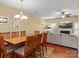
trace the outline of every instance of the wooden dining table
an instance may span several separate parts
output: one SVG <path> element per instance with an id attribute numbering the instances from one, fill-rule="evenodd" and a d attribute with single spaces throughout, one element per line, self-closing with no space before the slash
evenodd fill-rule
<path id="1" fill-rule="evenodd" d="M 19 35 L 19 37 L 6 39 L 4 37 L 5 45 L 8 43 L 11 45 L 17 45 L 22 44 L 20 43 L 26 44 L 22 42 L 25 42 L 26 41 L 26 37 L 29 36 L 36 35 L 34 33 L 30 33 L 25 36 L 21 37 Z"/>
<path id="2" fill-rule="evenodd" d="M 22 44 L 20 43 L 26 44 L 22 42 L 25 42 L 26 40 L 27 35 L 28 36 L 32 36 L 33 34 L 32 32 L 31 34 L 27 34 L 26 36 L 13 38 L 8 39 L 4 39 L 4 41 L 12 45 L 17 45 Z"/>
<path id="3" fill-rule="evenodd" d="M 7 39 L 4 39 L 4 41 L 10 44 L 15 45 L 19 44 L 26 41 L 26 36 L 22 37 L 20 37 Z"/>

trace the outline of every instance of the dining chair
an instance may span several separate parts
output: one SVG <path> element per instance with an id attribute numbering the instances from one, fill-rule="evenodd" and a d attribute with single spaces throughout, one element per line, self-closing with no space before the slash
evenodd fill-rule
<path id="1" fill-rule="evenodd" d="M 39 31 L 34 31 L 34 34 L 39 34 L 41 32 Z"/>
<path id="2" fill-rule="evenodd" d="M 1 32 L 1 37 L 2 35 L 4 39 L 10 39 L 10 32 Z"/>
<path id="3" fill-rule="evenodd" d="M 5 44 L 3 36 L 0 36 L 0 57 L 3 58 L 11 57 L 11 55 L 14 49 L 15 50 L 16 49 L 13 45 L 5 46 Z"/>
<path id="4" fill-rule="evenodd" d="M 19 37 L 19 31 L 14 31 L 16 32 L 11 32 L 11 38 L 14 38 Z"/>
<path id="5" fill-rule="evenodd" d="M 35 51 L 36 57 L 38 57 L 37 54 L 38 51 L 40 54 L 39 58 L 40 56 L 41 58 L 43 53 L 42 52 L 41 46 L 42 34 L 36 34 L 38 35 L 34 37 L 36 37 L 35 44 Z"/>
<path id="6" fill-rule="evenodd" d="M 26 31 L 20 31 L 20 35 L 21 37 L 26 36 Z"/>
<path id="7" fill-rule="evenodd" d="M 34 44 L 35 36 L 27 36 L 26 39 L 25 46 L 23 46 L 15 50 L 15 57 L 25 58 L 30 56 L 30 55 L 34 53 L 35 49 L 34 51 Z"/>
<path id="8" fill-rule="evenodd" d="M 4 39 L 10 39 L 10 32 L 2 32 L 1 31 L 0 36 L 3 36 Z M 6 46 L 9 45 L 6 41 L 5 44 Z"/>
<path id="9" fill-rule="evenodd" d="M 44 47 L 47 53 L 47 33 L 45 32 L 43 33 L 42 34 L 42 40 L 41 45 L 44 52 Z M 43 54 L 44 56 L 44 53 Z"/>

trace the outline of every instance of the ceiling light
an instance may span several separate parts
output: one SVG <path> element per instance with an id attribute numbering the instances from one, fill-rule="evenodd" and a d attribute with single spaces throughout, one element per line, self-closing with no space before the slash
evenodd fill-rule
<path id="1" fill-rule="evenodd" d="M 65 15 L 62 15 L 61 18 L 65 18 Z"/>
<path id="2" fill-rule="evenodd" d="M 0 21 L 2 21 L 2 18 L 0 18 Z"/>
<path id="3" fill-rule="evenodd" d="M 23 12 L 22 8 L 23 8 L 22 4 L 23 0 L 19 0 L 21 1 L 21 10 L 20 14 L 15 15 L 14 18 L 23 20 L 24 19 L 28 19 L 28 17 L 23 14 Z"/>

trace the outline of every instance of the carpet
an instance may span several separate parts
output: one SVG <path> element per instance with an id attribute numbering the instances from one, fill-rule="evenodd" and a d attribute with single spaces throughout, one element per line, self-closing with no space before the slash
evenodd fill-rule
<path id="1" fill-rule="evenodd" d="M 47 47 L 47 51 L 48 52 L 44 51 L 44 55 L 41 57 L 39 55 L 38 53 L 38 58 L 45 58 L 49 58 L 49 57 L 53 52 L 54 49 L 49 47 Z"/>

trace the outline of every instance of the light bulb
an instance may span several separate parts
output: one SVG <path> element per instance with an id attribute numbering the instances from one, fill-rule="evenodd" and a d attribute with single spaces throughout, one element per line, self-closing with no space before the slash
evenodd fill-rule
<path id="1" fill-rule="evenodd" d="M 13 17 L 17 18 L 20 18 L 21 15 L 16 15 Z"/>
<path id="2" fill-rule="evenodd" d="M 27 19 L 29 18 L 24 15 L 22 15 L 21 17 L 22 21 L 23 19 Z"/>
<path id="3" fill-rule="evenodd" d="M 4 19 L 0 18 L 0 22 L 1 21 Z"/>
<path id="4" fill-rule="evenodd" d="M 65 18 L 65 15 L 62 15 L 61 18 Z"/>

